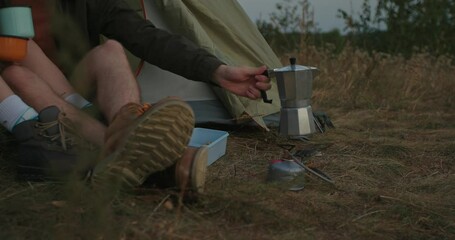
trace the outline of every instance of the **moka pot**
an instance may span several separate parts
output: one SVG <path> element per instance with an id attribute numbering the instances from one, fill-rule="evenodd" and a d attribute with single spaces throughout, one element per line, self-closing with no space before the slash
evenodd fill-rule
<path id="1" fill-rule="evenodd" d="M 316 132 L 313 114 L 311 106 L 312 88 L 313 79 L 319 72 L 318 68 L 299 65 L 296 65 L 296 58 L 290 58 L 290 65 L 282 68 L 273 69 L 266 72 L 268 76 L 276 78 L 281 104 L 280 119 L 280 135 L 284 136 L 295 137 L 303 136 L 315 133 Z"/>

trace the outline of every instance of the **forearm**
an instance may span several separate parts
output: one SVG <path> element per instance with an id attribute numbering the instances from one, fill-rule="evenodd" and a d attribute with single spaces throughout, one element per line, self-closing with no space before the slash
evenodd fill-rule
<path id="1" fill-rule="evenodd" d="M 208 82 L 213 81 L 213 74 L 218 67 L 224 63 L 211 54 L 195 45 L 194 43 L 179 35 L 171 34 L 163 30 L 157 28 L 150 22 L 145 20 L 141 17 L 127 5 L 122 2 L 117 2 L 109 9 L 104 11 L 102 18 L 109 20 L 101 25 L 102 33 L 108 37 L 116 40 L 120 42 L 135 55 L 154 65 L 193 80 Z"/>

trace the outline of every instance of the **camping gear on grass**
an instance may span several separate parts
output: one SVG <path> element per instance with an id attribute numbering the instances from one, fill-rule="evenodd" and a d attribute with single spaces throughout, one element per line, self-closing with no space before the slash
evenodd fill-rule
<path id="1" fill-rule="evenodd" d="M 303 189 L 303 178 L 301 178 L 300 172 L 306 172 L 315 176 L 324 181 L 333 185 L 335 182 L 326 174 L 320 170 L 316 168 L 307 166 L 304 159 L 306 157 L 319 156 L 323 155 L 319 151 L 314 149 L 298 150 L 294 150 L 295 145 L 285 144 L 279 144 L 278 146 L 284 149 L 285 157 L 283 157 L 287 160 L 275 160 L 270 163 L 269 170 L 267 178 L 268 181 L 283 181 L 284 183 L 292 181 L 292 186 L 287 188 L 292 191 L 297 191 Z M 299 185 L 294 185 L 297 183 Z"/>
<path id="2" fill-rule="evenodd" d="M 292 158 L 295 163 L 310 173 L 322 180 L 333 185 L 334 183 L 334 181 L 327 175 L 320 170 L 315 168 L 312 168 L 307 166 L 302 162 L 294 155 L 291 155 Z"/>
<path id="3" fill-rule="evenodd" d="M 296 65 L 296 58 L 290 58 L 290 65 L 282 68 L 268 70 L 267 75 L 276 78 L 281 103 L 280 118 L 280 136 L 298 137 L 316 133 L 315 122 L 311 106 L 312 86 L 313 78 L 317 75 L 318 69 L 314 67 L 311 67 Z"/>
<path id="4" fill-rule="evenodd" d="M 188 143 L 189 147 L 198 148 L 205 146 L 208 150 L 208 159 L 207 166 L 211 165 L 220 158 L 225 155 L 226 151 L 227 144 L 227 140 L 229 133 L 224 131 L 204 128 L 194 128 L 189 144 Z"/>
<path id="5" fill-rule="evenodd" d="M 285 185 L 285 188 L 291 191 L 301 191 L 304 187 L 304 177 L 305 169 L 304 169 L 292 160 L 278 159 L 280 160 L 274 160 L 270 162 L 268 170 L 267 179 L 268 182 L 273 182 Z"/>

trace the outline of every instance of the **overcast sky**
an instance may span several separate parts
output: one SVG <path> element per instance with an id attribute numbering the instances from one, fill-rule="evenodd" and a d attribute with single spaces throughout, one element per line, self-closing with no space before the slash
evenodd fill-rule
<path id="1" fill-rule="evenodd" d="M 343 9 L 349 13 L 352 11 L 355 13 L 359 12 L 363 0 L 309 0 L 310 4 L 314 9 L 315 16 L 315 20 L 318 24 L 317 27 L 323 31 L 331 30 L 335 28 L 342 29 L 344 28 L 343 20 L 337 17 L 337 13 L 338 9 Z M 264 20 L 270 19 L 269 18 L 270 13 L 276 11 L 276 4 L 285 1 L 281 0 L 238 0 L 253 21 L 260 18 Z M 300 0 L 294 0 L 294 2 L 298 2 Z"/>

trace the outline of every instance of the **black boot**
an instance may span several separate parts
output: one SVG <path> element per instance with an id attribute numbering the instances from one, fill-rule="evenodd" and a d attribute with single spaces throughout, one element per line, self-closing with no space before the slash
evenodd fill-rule
<path id="1" fill-rule="evenodd" d="M 62 180 L 69 177 L 74 173 L 82 177 L 86 175 L 98 153 L 97 149 L 93 146 L 85 141 L 82 137 L 78 135 L 73 123 L 55 106 L 51 106 L 42 110 L 39 114 L 39 119 L 25 121 L 15 126 L 12 132 L 18 143 L 18 165 L 17 163 L 18 178 L 22 180 L 32 181 L 39 180 Z"/>

